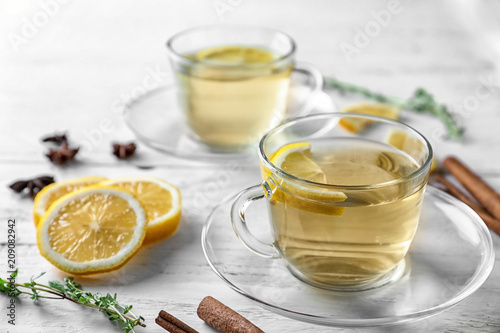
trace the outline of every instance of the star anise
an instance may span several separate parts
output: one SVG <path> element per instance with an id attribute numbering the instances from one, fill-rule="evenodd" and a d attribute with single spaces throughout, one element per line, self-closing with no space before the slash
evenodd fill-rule
<path id="1" fill-rule="evenodd" d="M 54 178 L 50 176 L 42 176 L 28 180 L 23 180 L 17 181 L 10 185 L 9 187 L 17 193 L 22 193 L 27 187 L 31 198 L 34 198 L 37 193 L 46 186 L 54 182 Z"/>
<path id="2" fill-rule="evenodd" d="M 55 165 L 61 166 L 73 160 L 75 156 L 78 152 L 79 148 L 70 149 L 67 141 L 63 141 L 59 149 L 50 149 L 49 153 L 47 154 L 46 155 L 52 163 L 57 164 Z"/>
<path id="3" fill-rule="evenodd" d="M 113 143 L 113 154 L 119 158 L 120 159 L 126 159 L 134 155 L 136 148 L 136 147 L 135 143 L 131 142 L 132 143 L 123 144 L 117 143 Z"/>
<path id="4" fill-rule="evenodd" d="M 55 135 L 44 137 L 42 140 L 42 142 L 52 142 L 56 144 L 60 145 L 64 142 L 67 142 L 68 140 L 66 134 L 60 134 L 62 135 L 56 134 Z"/>

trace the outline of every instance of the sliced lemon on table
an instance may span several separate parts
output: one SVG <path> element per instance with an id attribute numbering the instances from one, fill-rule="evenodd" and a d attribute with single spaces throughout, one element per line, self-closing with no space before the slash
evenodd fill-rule
<path id="1" fill-rule="evenodd" d="M 146 213 L 139 201 L 130 193 L 110 187 L 95 185 L 69 193 L 53 203 L 41 219 L 37 229 L 37 242 L 41 255 L 54 265 L 64 271 L 73 274 L 91 274 L 111 271 L 117 269 L 126 263 L 142 245 L 146 232 Z"/>
<path id="2" fill-rule="evenodd" d="M 53 183 L 45 187 L 36 195 L 33 206 L 33 216 L 35 225 L 38 225 L 40 219 L 48 209 L 56 200 L 69 193 L 82 188 L 99 183 L 108 179 L 103 177 L 84 177 Z"/>
<path id="3" fill-rule="evenodd" d="M 276 182 L 279 186 L 274 189 L 272 199 L 288 204 L 302 210 L 322 214 L 340 216 L 344 213 L 346 207 L 333 206 L 329 203 L 346 201 L 347 197 L 343 192 L 330 190 L 316 185 L 300 184 L 294 181 L 290 181 L 280 177 L 273 177 L 273 183 Z M 270 158 L 271 163 L 280 169 L 293 176 L 313 182 L 326 184 L 326 177 L 323 171 L 318 164 L 314 161 L 311 151 L 311 144 L 308 142 L 299 142 L 286 145 L 277 150 Z M 271 172 L 264 167 L 263 174 L 266 179 L 271 175 Z"/>
<path id="4" fill-rule="evenodd" d="M 407 132 L 399 129 L 392 128 L 389 131 L 385 140 L 388 144 L 410 155 L 410 156 L 414 156 L 416 152 L 420 152 L 420 154 L 424 154 L 423 143 L 419 140 L 410 136 Z M 430 169 L 431 174 L 437 167 L 437 160 L 434 154 L 431 164 Z"/>
<path id="5" fill-rule="evenodd" d="M 371 115 L 380 116 L 395 120 L 399 118 L 401 109 L 387 104 L 382 103 L 364 102 L 360 102 L 349 105 L 341 109 L 340 112 L 351 113 L 359 113 Z M 353 117 L 348 117 L 346 118 L 342 118 L 339 122 L 339 124 L 348 130 L 352 132 L 357 133 L 361 132 L 367 128 L 372 124 L 372 121 L 365 119 Z"/>
<path id="6" fill-rule="evenodd" d="M 127 190 L 136 197 L 145 209 L 147 218 L 147 224 L 146 235 L 143 245 L 150 245 L 163 240 L 173 235 L 176 231 L 180 222 L 181 212 L 181 195 L 178 188 L 162 180 L 151 177 L 127 177 L 125 178 L 112 179 L 102 183 L 102 185 L 115 187 Z"/>

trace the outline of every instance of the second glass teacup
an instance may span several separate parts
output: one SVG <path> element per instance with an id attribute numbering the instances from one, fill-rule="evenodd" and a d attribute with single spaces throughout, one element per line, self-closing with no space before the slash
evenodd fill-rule
<path id="1" fill-rule="evenodd" d="M 281 32 L 270 29 L 247 26 L 221 26 L 200 27 L 187 30 L 174 35 L 167 43 L 171 63 L 177 78 L 180 105 L 193 138 L 200 142 L 218 150 L 235 151 L 244 149 L 250 144 L 257 141 L 266 131 L 280 123 L 286 117 L 287 99 L 292 71 L 300 71 L 309 75 L 311 97 L 322 88 L 322 77 L 318 70 L 306 64 L 295 64 L 294 60 L 296 45 L 292 38 Z M 314 100 L 308 97 L 305 104 L 311 104 Z M 311 108 L 304 107 L 305 112 Z"/>
<path id="2" fill-rule="evenodd" d="M 269 258 L 282 258 L 291 272 L 302 281 L 319 287 L 338 290 L 364 290 L 378 287 L 400 278 L 405 271 L 405 258 L 418 226 L 421 205 L 428 178 L 433 153 L 429 142 L 419 133 L 405 124 L 385 118 L 359 114 L 333 113 L 308 116 L 292 120 L 273 129 L 260 140 L 259 153 L 262 169 L 263 183 L 243 191 L 233 203 L 231 215 L 234 230 L 245 245 L 257 254 Z M 250 232 L 247 225 L 253 222 L 245 220 L 245 211 L 252 202 L 266 197 L 274 240 L 273 244 L 265 244 L 254 237 Z M 360 121 L 371 124 L 364 132 L 353 133 L 347 130 L 349 124 Z"/>

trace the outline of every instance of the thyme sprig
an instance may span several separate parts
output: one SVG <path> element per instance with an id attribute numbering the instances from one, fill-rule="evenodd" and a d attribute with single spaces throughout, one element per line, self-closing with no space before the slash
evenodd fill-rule
<path id="1" fill-rule="evenodd" d="M 109 320 L 121 324 L 123 332 L 135 332 L 134 327 L 139 326 L 145 327 L 143 316 L 135 316 L 131 311 L 132 305 L 125 306 L 119 303 L 117 299 L 117 294 L 112 295 L 108 293 L 105 295 L 83 291 L 80 284 L 74 281 L 72 277 L 65 278 L 63 283 L 59 281 L 49 281 L 47 285 L 36 282 L 45 272 L 31 278 L 29 283 L 16 283 L 15 280 L 19 271 L 15 270 L 6 281 L 0 277 L 0 291 L 15 299 L 22 294 L 29 295 L 34 302 L 40 299 L 50 299 L 67 300 L 77 304 L 95 309 L 105 314 Z"/>
<path id="2" fill-rule="evenodd" d="M 408 99 L 392 96 L 388 96 L 380 93 L 374 92 L 366 88 L 349 83 L 343 82 L 335 78 L 327 77 L 325 81 L 328 87 L 332 88 L 342 93 L 351 93 L 358 94 L 381 103 L 389 104 L 405 110 L 409 110 L 421 113 L 426 113 L 434 116 L 438 118 L 442 121 L 446 128 L 449 138 L 458 141 L 463 141 L 463 129 L 459 127 L 454 119 L 452 114 L 446 105 L 439 103 L 429 92 L 422 88 L 417 88 L 412 96 Z"/>

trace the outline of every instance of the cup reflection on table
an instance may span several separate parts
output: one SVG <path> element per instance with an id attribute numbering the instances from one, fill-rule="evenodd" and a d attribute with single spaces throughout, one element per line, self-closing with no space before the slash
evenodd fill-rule
<path id="1" fill-rule="evenodd" d="M 298 118 L 285 123 L 273 129 L 261 139 L 259 147 L 263 184 L 243 190 L 233 204 L 231 213 L 234 230 L 247 247 L 258 254 L 267 258 L 282 258 L 291 272 L 302 281 L 323 288 L 343 290 L 364 290 L 378 287 L 396 281 L 405 273 L 405 258 L 418 226 L 421 206 L 432 159 L 432 149 L 428 141 L 419 133 L 405 124 L 385 118 L 360 114 L 332 113 Z M 252 236 L 247 225 L 253 221 L 245 221 L 245 212 L 251 202 L 264 198 L 267 202 L 274 240 L 273 244 L 265 244 Z M 346 130 L 352 122 L 364 122 L 369 125 L 366 130 L 356 133 Z"/>
<path id="2" fill-rule="evenodd" d="M 314 68 L 295 65 L 294 59 L 296 47 L 292 38 L 285 34 L 271 29 L 246 26 L 207 26 L 190 29 L 179 33 L 170 38 L 167 44 L 171 64 L 176 75 L 180 105 L 192 135 L 196 140 L 212 147 L 229 150 L 243 147 L 257 141 L 266 131 L 280 123 L 286 116 L 287 98 L 292 70 L 299 70 L 310 73 L 314 77 L 321 77 L 320 73 Z M 317 81 L 315 89 L 322 89 Z"/>

